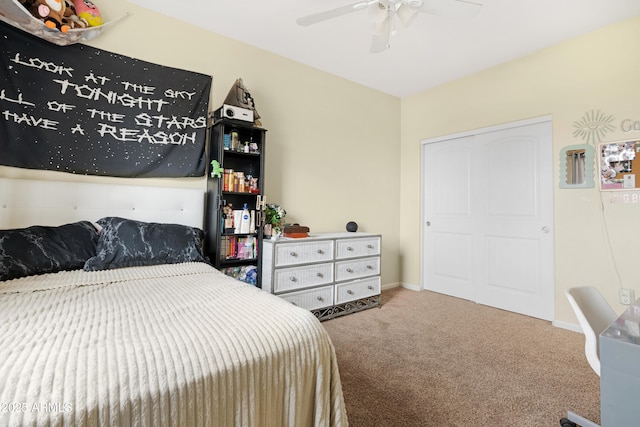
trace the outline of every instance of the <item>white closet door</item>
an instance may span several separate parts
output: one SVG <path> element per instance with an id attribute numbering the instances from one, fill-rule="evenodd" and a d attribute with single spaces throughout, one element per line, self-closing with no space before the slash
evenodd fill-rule
<path id="1" fill-rule="evenodd" d="M 511 311 L 549 320 L 553 318 L 554 282 L 553 277 L 553 189 L 551 122 L 535 123 L 488 131 L 480 131 L 476 134 L 423 144 L 423 231 L 424 241 L 423 288 Z"/>
<path id="2" fill-rule="evenodd" d="M 474 267 L 477 237 L 476 215 L 473 197 L 477 192 L 476 183 L 473 177 L 477 172 L 478 154 L 474 152 L 474 136 L 437 143 L 424 145 L 424 175 L 423 192 L 425 226 L 424 264 L 423 269 L 426 274 L 424 288 L 430 290 L 474 301 L 476 285 Z"/>

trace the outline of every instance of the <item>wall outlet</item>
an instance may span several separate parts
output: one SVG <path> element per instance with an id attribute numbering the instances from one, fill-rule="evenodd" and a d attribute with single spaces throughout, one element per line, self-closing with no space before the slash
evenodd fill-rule
<path id="1" fill-rule="evenodd" d="M 631 305 L 635 300 L 634 294 L 634 290 L 630 289 L 620 289 L 619 295 L 620 299 L 620 303 L 624 305 Z"/>

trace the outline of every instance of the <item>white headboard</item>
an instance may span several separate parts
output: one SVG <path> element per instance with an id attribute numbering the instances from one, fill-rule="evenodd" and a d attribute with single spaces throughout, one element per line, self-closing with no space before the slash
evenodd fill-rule
<path id="1" fill-rule="evenodd" d="M 33 225 L 59 225 L 84 220 L 95 222 L 104 216 L 117 216 L 141 221 L 180 224 L 203 228 L 205 189 L 128 185 L 86 183 L 0 178 L 0 229 L 21 228 Z"/>

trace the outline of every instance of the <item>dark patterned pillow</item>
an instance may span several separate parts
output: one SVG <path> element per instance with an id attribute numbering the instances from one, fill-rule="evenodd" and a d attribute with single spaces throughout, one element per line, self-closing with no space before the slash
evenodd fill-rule
<path id="1" fill-rule="evenodd" d="M 103 228 L 100 232 L 95 256 L 87 260 L 84 266 L 84 270 L 89 271 L 104 270 L 125 267 L 180 263 L 185 262 L 206 262 L 202 252 L 203 231 L 197 228 L 174 224 L 150 223 L 115 217 L 105 217 L 96 222 Z"/>
<path id="2" fill-rule="evenodd" d="M 98 233 L 95 227 L 88 221 L 79 222 L 55 227 L 51 226 L 34 226 L 20 229 L 0 230 L 0 281 L 16 278 L 68 270 L 82 269 L 85 262 L 96 254 L 96 246 L 98 238 Z"/>

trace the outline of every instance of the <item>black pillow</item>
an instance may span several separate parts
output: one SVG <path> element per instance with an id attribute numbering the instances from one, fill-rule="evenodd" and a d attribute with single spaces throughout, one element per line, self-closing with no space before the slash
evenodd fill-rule
<path id="1" fill-rule="evenodd" d="M 85 262 L 96 254 L 96 246 L 98 238 L 98 231 L 88 220 L 60 226 L 34 226 L 20 229 L 0 230 L 0 281 L 16 278 L 68 270 L 82 269 Z"/>
<path id="2" fill-rule="evenodd" d="M 185 262 L 206 262 L 202 252 L 203 231 L 197 228 L 175 224 L 150 223 L 115 217 L 107 217 L 96 221 L 102 228 L 99 235 L 95 256 L 87 260 L 84 266 L 84 270 L 89 271 L 104 270 L 125 267 L 180 263 Z"/>

